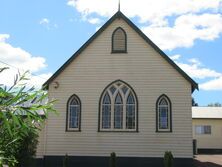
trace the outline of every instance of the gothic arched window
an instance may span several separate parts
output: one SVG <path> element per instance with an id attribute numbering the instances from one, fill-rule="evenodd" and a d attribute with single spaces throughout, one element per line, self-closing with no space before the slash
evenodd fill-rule
<path id="1" fill-rule="evenodd" d="M 80 127 L 81 113 L 81 103 L 79 98 L 77 97 L 79 96 L 74 95 L 70 97 L 67 103 L 67 113 L 66 126 L 66 130 L 69 131 L 80 131 Z"/>
<path id="2" fill-rule="evenodd" d="M 157 103 L 157 107 L 156 111 L 157 109 L 156 118 L 156 131 L 159 132 L 170 132 L 172 131 L 172 127 L 171 104 L 170 100 L 166 95 L 162 95 L 158 98 Z"/>
<path id="3" fill-rule="evenodd" d="M 137 131 L 138 129 L 137 125 L 138 121 L 138 107 L 136 95 L 132 88 L 127 84 L 122 81 L 118 80 L 108 85 L 103 92 L 100 99 L 99 126 L 99 131 Z"/>
<path id="4" fill-rule="evenodd" d="M 120 27 L 119 27 L 115 29 L 112 35 L 112 53 L 126 53 L 127 51 L 127 36 L 125 31 Z"/>

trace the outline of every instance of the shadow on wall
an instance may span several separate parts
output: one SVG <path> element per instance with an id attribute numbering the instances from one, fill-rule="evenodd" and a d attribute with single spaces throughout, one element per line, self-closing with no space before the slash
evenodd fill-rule
<path id="1" fill-rule="evenodd" d="M 222 165 L 216 164 L 217 163 L 207 162 L 203 162 L 196 160 L 194 160 L 194 166 L 197 167 L 222 167 Z"/>

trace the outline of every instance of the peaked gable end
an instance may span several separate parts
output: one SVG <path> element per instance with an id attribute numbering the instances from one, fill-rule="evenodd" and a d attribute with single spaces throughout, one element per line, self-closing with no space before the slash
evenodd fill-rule
<path id="1" fill-rule="evenodd" d="M 198 84 L 191 78 L 179 67 L 167 56 L 164 52 L 147 37 L 139 28 L 126 17 L 122 12 L 119 11 L 111 17 L 93 36 L 84 44 L 80 47 L 80 49 L 75 52 L 57 71 L 43 84 L 43 88 L 46 89 L 48 89 L 49 84 L 53 81 L 53 79 L 57 77 L 75 58 L 82 53 L 82 51 L 88 47 L 94 40 L 96 38 L 111 24 L 114 20 L 120 18 L 124 20 L 130 27 L 138 33 L 140 37 L 141 37 L 156 51 L 170 64 L 171 64 L 173 68 L 177 70 L 187 81 L 189 81 L 192 87 L 192 92 L 196 89 L 198 89 Z"/>

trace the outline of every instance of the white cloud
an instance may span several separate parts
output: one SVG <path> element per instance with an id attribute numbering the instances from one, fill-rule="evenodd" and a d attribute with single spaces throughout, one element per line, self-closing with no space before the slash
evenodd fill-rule
<path id="1" fill-rule="evenodd" d="M 96 28 L 96 32 L 97 31 L 103 26 L 97 26 Z"/>
<path id="2" fill-rule="evenodd" d="M 222 31 L 222 17 L 220 13 L 222 6 L 222 0 L 185 0 L 187 1 L 169 0 L 166 1 L 162 0 L 137 0 L 137 2 L 125 0 L 121 0 L 121 11 L 129 17 L 135 17 L 139 18 L 139 22 L 143 23 L 147 23 L 148 26 L 142 28 L 146 35 L 152 39 L 161 49 L 166 49 L 170 50 L 174 49 L 178 47 L 192 47 L 196 39 L 205 40 L 213 40 L 219 36 Z M 77 11 L 81 13 L 84 19 L 89 21 L 89 18 L 94 14 L 98 15 L 102 17 L 109 17 L 113 15 L 117 10 L 118 6 L 118 0 L 68 0 L 67 5 L 74 7 Z M 173 26 L 169 24 L 169 19 L 172 15 L 175 19 Z M 91 24 L 95 24 L 92 20 Z"/>
<path id="3" fill-rule="evenodd" d="M 11 68 L 0 74 L 1 75 L 1 79 L 0 84 L 11 85 L 12 85 L 15 74 L 18 73 L 17 67 L 22 74 L 26 71 L 31 71 L 29 72 L 34 73 L 38 72 L 38 73 L 47 66 L 45 62 L 45 58 L 38 56 L 34 56 L 29 53 L 21 48 L 12 46 L 12 45 L 6 42 L 6 41 L 10 36 L 7 34 L 0 34 L 0 61 L 1 59 L 0 67 L 5 67 L 7 66 Z M 50 73 L 46 73 L 48 74 L 41 74 L 37 76 L 30 75 L 30 79 L 29 84 L 32 84 L 38 87 L 40 87 L 43 82 L 52 74 Z"/>
<path id="4" fill-rule="evenodd" d="M 48 25 L 50 23 L 49 19 L 45 18 L 42 18 L 39 23 L 39 24 L 44 25 Z"/>
<path id="5" fill-rule="evenodd" d="M 178 59 L 182 56 L 180 55 L 174 55 L 170 57 L 170 58 L 175 61 L 176 64 L 191 77 L 194 78 L 199 79 L 201 83 L 200 84 L 200 89 L 205 90 L 222 90 L 222 73 L 216 71 L 206 67 L 203 65 L 202 64 L 198 59 L 194 58 L 188 60 L 188 63 L 183 63 Z"/>
<path id="6" fill-rule="evenodd" d="M 199 79 L 214 78 L 221 77 L 222 75 L 222 73 L 217 72 L 214 70 L 208 68 L 203 65 L 202 64 L 198 59 L 194 58 L 188 60 L 189 63 L 183 63 L 178 59 L 182 56 L 180 55 L 173 55 L 175 56 L 171 56 L 171 58 L 177 58 L 173 60 L 176 62 L 175 63 L 190 76 L 193 78 Z"/>
<path id="7" fill-rule="evenodd" d="M 9 34 L 0 34 L 0 42 L 2 43 L 6 41 L 4 40 L 6 40 L 10 37 Z"/>
<path id="8" fill-rule="evenodd" d="M 198 64 L 198 66 L 202 64 L 199 60 L 195 58 L 190 58 L 192 59 L 188 59 L 189 62 L 195 64 L 197 66 Z"/>
<path id="9" fill-rule="evenodd" d="M 102 21 L 98 18 L 89 18 L 88 21 L 89 23 L 94 24 L 100 24 L 101 22 Z"/>
<path id="10" fill-rule="evenodd" d="M 179 54 L 171 56 L 170 57 L 171 59 L 175 61 L 179 59 L 181 56 L 182 55 L 177 55 Z"/>
<path id="11" fill-rule="evenodd" d="M 42 18 L 39 22 L 39 24 L 44 26 L 45 27 L 49 30 L 54 28 L 58 28 L 58 24 L 54 23 L 55 24 L 51 23 L 51 21 L 47 18 Z"/>
<path id="12" fill-rule="evenodd" d="M 121 9 L 127 16 L 132 17 L 138 16 L 142 22 L 147 22 L 145 21 L 155 22 L 163 19 L 168 16 L 185 14 L 188 13 L 197 13 L 203 11 L 201 10 L 206 10 L 210 9 L 215 11 L 220 9 L 221 3 L 220 5 L 221 0 L 187 0 L 182 2 L 177 0 L 154 0 L 156 1 L 150 0 L 141 0 L 133 1 L 125 0 L 121 0 Z M 68 0 L 67 4 L 75 8 L 82 14 L 87 16 L 93 13 L 95 13 L 101 16 L 109 17 L 113 15 L 117 11 L 118 7 L 118 0 Z"/>
<path id="13" fill-rule="evenodd" d="M 19 70 L 10 66 L 8 66 L 0 62 L 0 68 L 4 67 L 8 67 L 10 68 L 6 70 L 1 73 L 0 72 L 0 77 L 1 79 L 0 84 L 3 84 L 7 86 L 12 86 L 14 82 L 15 75 L 19 73 L 22 74 L 26 71 L 20 70 Z M 46 73 L 38 75 L 34 75 L 30 73 L 29 72 L 26 76 L 29 80 L 24 81 L 23 83 L 26 83 L 28 87 L 30 87 L 34 86 L 36 88 L 41 88 L 43 83 L 53 74 L 51 73 Z"/>
<path id="14" fill-rule="evenodd" d="M 50 22 L 50 20 L 46 18 L 42 18 L 39 22 L 39 24 L 45 27 L 49 30 L 50 30 L 50 25 L 51 27 Z"/>
<path id="15" fill-rule="evenodd" d="M 222 92 L 222 75 L 221 77 L 211 80 L 202 84 L 200 84 L 200 89 L 207 90 L 221 90 Z"/>
<path id="16" fill-rule="evenodd" d="M 211 78 L 218 77 L 222 76 L 222 74 L 218 72 L 216 72 L 216 71 L 205 67 L 201 67 L 200 65 L 195 63 L 191 64 L 179 63 L 177 63 L 187 74 L 194 78 L 200 79 Z"/>
<path id="17" fill-rule="evenodd" d="M 186 15 L 183 15 L 179 17 L 175 20 L 175 24 L 173 27 L 165 26 L 152 26 L 143 27 L 142 29 L 147 36 L 151 38 L 160 48 L 166 50 L 166 49 L 171 50 L 180 47 L 190 47 L 194 45 L 194 41 L 198 39 L 207 41 L 212 40 L 219 37 L 219 36 L 222 32 L 222 16 L 219 14 L 209 14 L 195 15 L 190 14 Z"/>
<path id="18" fill-rule="evenodd" d="M 38 88 L 41 88 L 43 84 L 44 84 L 46 80 L 50 78 L 52 75 L 52 73 L 43 73 L 45 74 L 35 75 L 29 75 L 30 80 L 27 82 L 28 86 L 33 86 L 33 85 Z"/>
<path id="19" fill-rule="evenodd" d="M 38 70 L 43 68 L 46 67 L 45 60 L 43 57 L 35 57 L 26 51 L 18 47 L 14 47 L 5 41 L 0 43 L 0 60 L 7 63 L 20 68 L 24 70 L 29 70 L 32 72 L 37 72 Z"/>

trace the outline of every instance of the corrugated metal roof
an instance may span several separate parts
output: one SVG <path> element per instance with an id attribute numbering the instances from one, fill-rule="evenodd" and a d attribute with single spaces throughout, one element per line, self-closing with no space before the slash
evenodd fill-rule
<path id="1" fill-rule="evenodd" d="M 192 118 L 207 118 L 218 119 L 222 119 L 222 107 L 192 107 Z"/>
<path id="2" fill-rule="evenodd" d="M 38 100 L 39 97 L 37 97 L 33 99 L 22 103 L 20 106 L 25 107 L 29 107 L 34 104 L 43 105 L 47 103 L 48 102 L 48 98 L 44 98 L 44 99 L 38 102 L 35 101 Z M 26 115 L 26 111 L 20 110 L 16 112 L 16 114 L 25 115 Z M 35 111 L 40 115 L 43 115 L 44 117 L 45 113 L 41 108 L 40 110 Z"/>

